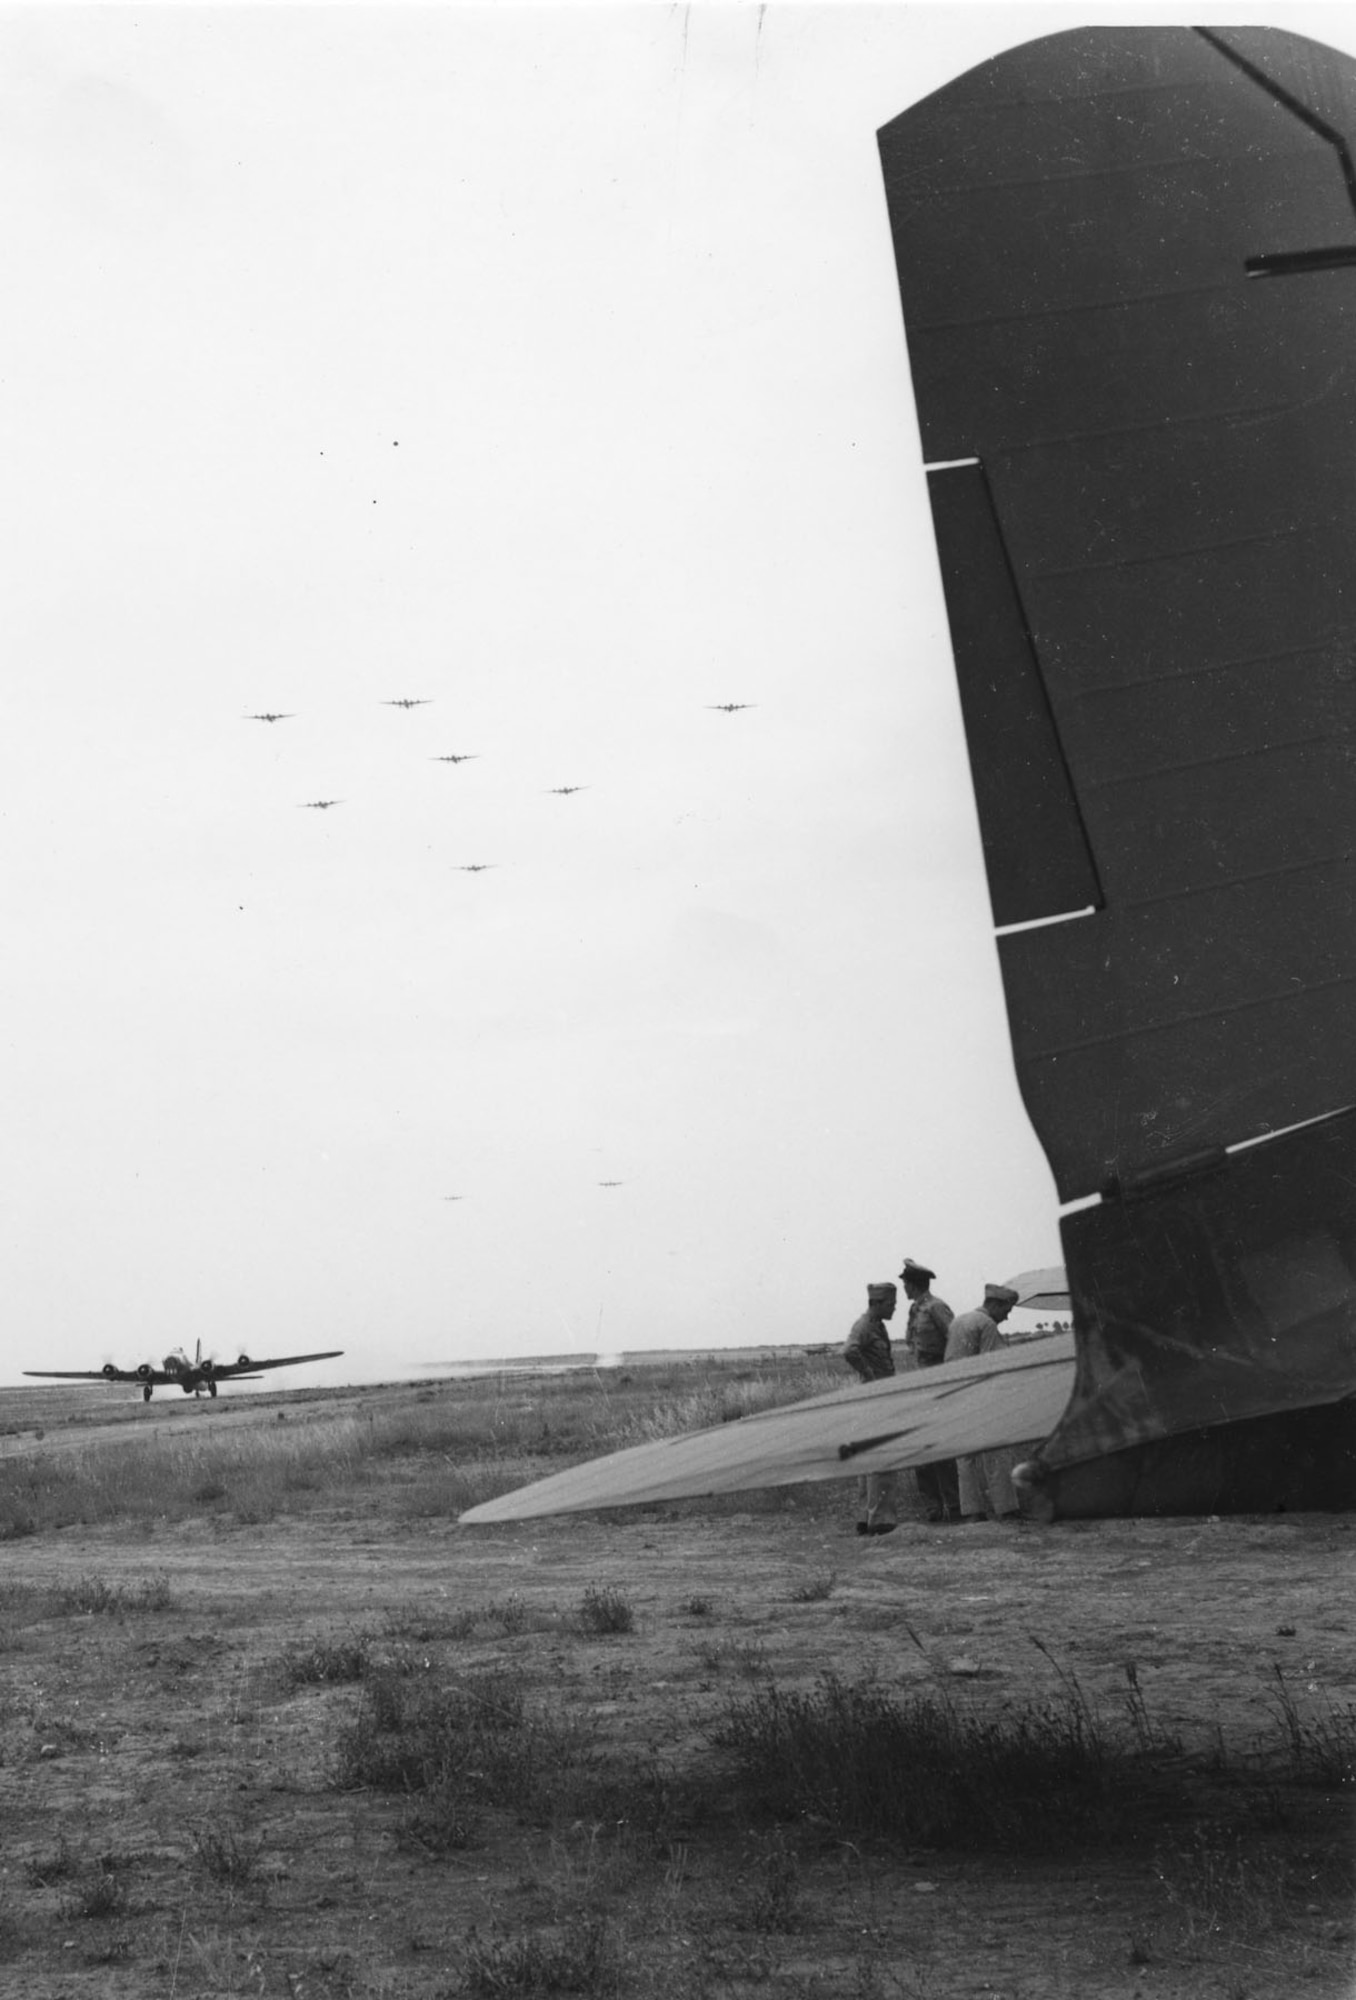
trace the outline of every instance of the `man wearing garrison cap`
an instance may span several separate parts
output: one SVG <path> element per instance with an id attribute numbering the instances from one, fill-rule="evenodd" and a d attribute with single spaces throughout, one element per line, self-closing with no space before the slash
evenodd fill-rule
<path id="1" fill-rule="evenodd" d="M 843 1350 L 843 1359 L 865 1383 L 886 1378 L 895 1374 L 895 1363 L 887 1325 L 897 1306 L 897 1288 L 893 1282 L 878 1282 L 867 1285 L 867 1311 L 853 1323 Z M 882 1535 L 891 1532 L 896 1525 L 893 1515 L 894 1474 L 876 1473 L 863 1476 L 857 1481 L 858 1535 Z"/>
<path id="2" fill-rule="evenodd" d="M 954 1315 L 948 1303 L 933 1295 L 930 1288 L 936 1273 L 930 1268 L 906 1256 L 900 1276 L 910 1305 L 904 1345 L 910 1367 L 927 1368 L 940 1364 L 947 1356 L 947 1339 Z M 939 1523 L 960 1518 L 960 1501 L 955 1460 L 949 1459 L 917 1468 L 914 1476 L 930 1522 Z"/>
<path id="3" fill-rule="evenodd" d="M 998 1449 L 957 1459 L 961 1519 L 968 1522 L 984 1520 L 987 1510 L 995 1519 L 1015 1521 L 1020 1517 L 1018 1498 L 1011 1479 L 1011 1466 L 1027 1453 L 1021 1447 Z M 949 1362 L 1003 1349 L 1006 1344 L 998 1328 L 1019 1300 L 1019 1293 L 1010 1287 L 986 1283 L 983 1306 L 953 1319 L 944 1358 Z"/>

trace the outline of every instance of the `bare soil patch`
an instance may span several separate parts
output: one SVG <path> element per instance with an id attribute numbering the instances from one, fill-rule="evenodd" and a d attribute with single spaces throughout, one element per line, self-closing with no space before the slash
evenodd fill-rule
<path id="1" fill-rule="evenodd" d="M 41 2000 L 87 1995 L 459 1996 L 529 1994 L 840 1996 L 948 2000 L 970 1995 L 1338 2000 L 1353 1989 L 1352 1793 L 1276 1763 L 1290 1717 L 1320 1723 L 1356 1703 L 1351 1522 L 1345 1516 L 933 1528 L 911 1519 L 880 1540 L 855 1536 L 848 1488 L 797 1489 L 738 1508 L 699 1505 L 475 1531 L 401 1512 L 399 1463 L 380 1492 L 328 1493 L 306 1511 L 246 1526 L 206 1507 L 180 1520 L 46 1529 L 0 1546 L 0 1988 Z M 827 1672 L 999 1718 L 1077 1690 L 1114 1733 L 1151 1736 L 1156 1805 L 1124 1839 L 1068 1852 L 967 1852 L 850 1838 L 811 1810 L 770 1819 L 742 1800 L 719 1729 L 730 1704 L 763 1689 L 814 1690 Z M 381 1704 L 443 1717 L 449 1690 L 485 1711 L 473 1758 L 438 1786 L 363 1782 L 353 1754 L 405 1740 L 382 1732 Z M 323 1421 L 326 1402 L 251 1397 L 252 1421 Z"/>

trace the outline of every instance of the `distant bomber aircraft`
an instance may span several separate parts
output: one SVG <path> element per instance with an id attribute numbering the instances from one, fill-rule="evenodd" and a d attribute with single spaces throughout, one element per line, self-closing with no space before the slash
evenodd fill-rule
<path id="1" fill-rule="evenodd" d="M 384 701 L 381 705 L 398 706 L 408 710 L 421 705 L 429 705 L 431 698 L 396 698 Z"/>
<path id="2" fill-rule="evenodd" d="M 719 704 L 707 704 L 708 708 L 715 711 L 730 713 L 738 712 L 756 706 L 756 704 L 728 702 Z"/>
<path id="3" fill-rule="evenodd" d="M 457 872 L 484 872 L 489 869 L 495 868 L 499 864 L 480 864 L 455 864 L 454 866 Z"/>
<path id="4" fill-rule="evenodd" d="M 569 795 L 590 788 L 586 786 L 572 785 L 564 785 L 547 789 L 550 795 Z"/>
<path id="5" fill-rule="evenodd" d="M 97 1371 L 23 1371 L 30 1378 L 81 1381 L 134 1382 L 141 1384 L 143 1400 L 149 1403 L 155 1386 L 178 1385 L 185 1394 L 197 1395 L 205 1388 L 210 1397 L 216 1398 L 218 1381 L 259 1378 L 264 1371 L 342 1356 L 342 1349 L 255 1362 L 243 1352 L 236 1362 L 220 1364 L 202 1357 L 200 1340 L 192 1362 L 181 1348 L 169 1353 L 158 1370 L 147 1361 L 132 1369 L 120 1369 L 110 1361 Z"/>
<path id="6" fill-rule="evenodd" d="M 302 803 L 299 809 L 325 810 L 344 802 L 342 799 L 321 799 Z"/>
<path id="7" fill-rule="evenodd" d="M 294 712 L 261 712 L 248 715 L 241 719 L 252 719 L 267 723 L 273 723 L 285 719 L 293 719 Z"/>
<path id="8" fill-rule="evenodd" d="M 440 761 L 455 764 L 465 761 L 472 761 L 478 759 L 479 753 L 453 753 L 433 757 L 429 761 Z"/>

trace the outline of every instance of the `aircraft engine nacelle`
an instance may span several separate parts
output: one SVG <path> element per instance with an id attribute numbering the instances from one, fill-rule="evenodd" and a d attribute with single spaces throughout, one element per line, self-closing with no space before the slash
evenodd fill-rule
<path id="1" fill-rule="evenodd" d="M 215 1373 L 215 1362 L 209 1359 L 202 1361 L 199 1365 L 199 1372 L 203 1380 L 211 1381 Z"/>
<path id="2" fill-rule="evenodd" d="M 247 1354 L 243 1353 L 239 1355 L 237 1365 L 241 1368 L 246 1369 L 252 1366 L 250 1358 Z"/>
<path id="3" fill-rule="evenodd" d="M 138 1365 L 136 1372 L 137 1376 L 144 1381 L 150 1378 L 154 1372 L 152 1365 L 148 1363 L 143 1363 Z"/>
<path id="4" fill-rule="evenodd" d="M 110 1362 L 106 1362 L 102 1368 L 102 1373 L 105 1378 L 111 1380 L 116 1378 L 117 1370 L 116 1365 Z"/>

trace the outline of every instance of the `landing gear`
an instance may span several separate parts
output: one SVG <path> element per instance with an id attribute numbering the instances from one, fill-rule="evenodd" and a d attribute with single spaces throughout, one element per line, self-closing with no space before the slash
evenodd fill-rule
<path id="1" fill-rule="evenodd" d="M 215 1381 L 209 1378 L 206 1384 L 210 1398 L 215 1399 L 217 1395 L 217 1385 Z"/>
<path id="2" fill-rule="evenodd" d="M 147 1403 L 151 1400 L 153 1391 L 153 1385 L 149 1383 L 144 1383 L 142 1389 L 143 1401 Z"/>

